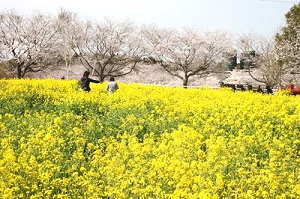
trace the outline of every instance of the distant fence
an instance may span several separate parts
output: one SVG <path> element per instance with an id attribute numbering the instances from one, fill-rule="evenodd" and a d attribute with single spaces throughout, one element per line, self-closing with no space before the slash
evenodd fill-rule
<path id="1" fill-rule="evenodd" d="M 270 94 L 275 92 L 279 89 L 273 89 L 269 86 L 263 85 L 259 85 L 243 84 L 221 84 L 220 88 L 221 87 L 227 87 L 231 88 L 235 91 L 252 91 L 257 92 L 266 93 Z"/>
<path id="2" fill-rule="evenodd" d="M 208 87 L 211 88 L 215 89 L 226 88 L 231 88 L 234 92 L 237 91 L 250 91 L 264 93 L 270 94 L 275 92 L 279 89 L 275 89 L 265 85 L 260 85 L 242 84 L 231 84 L 223 83 L 222 85 L 221 83 L 219 87 Z M 184 88 L 199 88 L 202 86 L 184 86 Z"/>
<path id="3" fill-rule="evenodd" d="M 231 88 L 234 91 L 250 91 L 264 93 L 270 94 L 276 92 L 278 89 L 271 88 L 265 85 L 260 85 L 242 84 L 231 84 L 223 83 L 225 84 L 220 84 L 220 86 L 214 86 L 216 87 L 208 86 L 206 87 L 213 89 L 227 88 Z M 194 86 L 180 86 L 176 85 L 160 84 L 144 84 L 147 85 L 163 86 L 170 87 L 180 87 L 189 89 L 189 88 L 193 89 L 192 88 L 196 89 L 206 85 Z"/>

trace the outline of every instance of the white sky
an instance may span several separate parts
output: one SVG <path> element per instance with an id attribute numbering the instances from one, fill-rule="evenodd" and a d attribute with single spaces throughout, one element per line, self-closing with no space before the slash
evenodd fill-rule
<path id="1" fill-rule="evenodd" d="M 35 11 L 39 11 L 44 13 L 57 14 L 61 8 L 77 13 L 82 18 L 94 19 L 99 21 L 104 17 L 108 17 L 119 20 L 128 19 L 138 25 L 143 24 L 156 24 L 161 27 L 173 27 L 177 28 L 184 27 L 191 27 L 203 30 L 219 30 L 217 29 L 227 30 L 235 34 L 239 34 L 252 32 L 261 34 L 267 37 L 271 37 L 279 30 L 281 26 L 285 25 L 285 15 L 296 2 L 300 3 L 300 0 L 79 0 L 0 0 L 0 10 L 3 11 L 12 9 L 26 15 L 33 13 Z"/>

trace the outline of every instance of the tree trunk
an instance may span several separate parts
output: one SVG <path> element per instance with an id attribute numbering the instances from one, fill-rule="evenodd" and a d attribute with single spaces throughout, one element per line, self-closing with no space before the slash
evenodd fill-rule
<path id="1" fill-rule="evenodd" d="M 105 78 L 103 77 L 105 76 L 100 75 L 99 78 L 100 83 L 103 83 Z"/>
<path id="2" fill-rule="evenodd" d="M 186 88 L 187 88 L 188 84 L 188 77 L 186 76 L 183 80 L 183 87 Z"/>
<path id="3" fill-rule="evenodd" d="M 22 78 L 22 70 L 20 65 L 18 65 L 17 68 L 17 78 L 20 79 Z"/>

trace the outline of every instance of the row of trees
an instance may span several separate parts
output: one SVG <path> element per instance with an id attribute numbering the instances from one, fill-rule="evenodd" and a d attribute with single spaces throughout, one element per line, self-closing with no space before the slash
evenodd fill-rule
<path id="1" fill-rule="evenodd" d="M 161 28 L 155 25 L 145 25 L 137 26 L 129 21 L 115 21 L 111 19 L 105 19 L 101 21 L 81 20 L 76 13 L 69 12 L 63 9 L 55 16 L 36 13 L 31 16 L 24 16 L 12 11 L 0 12 L 0 55 L 1 67 L 13 74 L 18 78 L 24 78 L 28 73 L 42 71 L 46 69 L 57 67 L 64 67 L 67 72 L 66 77 L 73 64 L 79 62 L 95 74 L 102 83 L 107 76 L 122 76 L 130 73 L 140 63 L 158 64 L 170 74 L 182 80 L 184 86 L 187 86 L 191 77 L 201 77 L 210 73 L 220 73 L 224 72 L 223 63 L 229 60 L 224 59 L 224 52 L 246 52 L 255 51 L 259 55 L 251 58 L 260 72 L 259 76 L 254 76 L 249 67 L 249 74 L 256 80 L 271 86 L 282 83 L 284 75 L 296 71 L 299 67 L 299 35 L 300 25 L 298 18 L 300 4 L 294 6 L 287 15 L 287 26 L 273 39 L 267 39 L 252 33 L 239 35 L 237 39 L 233 39 L 233 35 L 225 31 L 214 31 L 206 32 L 188 28 L 176 29 Z"/>

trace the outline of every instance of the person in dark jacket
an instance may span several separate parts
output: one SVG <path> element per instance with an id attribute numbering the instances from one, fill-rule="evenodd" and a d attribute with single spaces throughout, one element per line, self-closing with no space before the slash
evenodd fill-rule
<path id="1" fill-rule="evenodd" d="M 85 71 L 83 74 L 83 76 L 80 80 L 79 83 L 82 89 L 85 91 L 89 92 L 91 90 L 90 85 L 91 82 L 96 83 L 100 83 L 100 81 L 96 80 L 94 80 L 90 78 L 89 77 L 90 72 L 89 71 Z"/>

